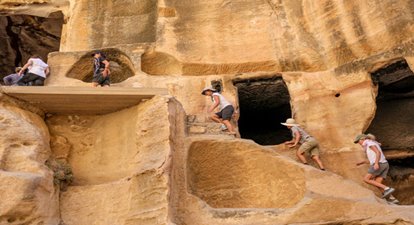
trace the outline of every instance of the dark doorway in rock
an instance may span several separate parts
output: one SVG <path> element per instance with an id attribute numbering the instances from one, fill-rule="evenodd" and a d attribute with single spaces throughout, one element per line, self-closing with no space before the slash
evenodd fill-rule
<path id="1" fill-rule="evenodd" d="M 414 158 L 413 154 L 407 154 L 406 156 L 407 152 L 399 152 L 399 155 L 392 156 L 391 154 L 387 153 L 387 159 L 390 165 L 390 170 L 388 174 L 389 178 L 387 178 L 386 183 L 387 185 L 395 188 L 396 190 L 393 195 L 399 200 L 401 205 L 414 205 Z"/>
<path id="2" fill-rule="evenodd" d="M 0 16 L 0 81 L 3 82 L 3 77 L 9 74 L 14 73 L 15 67 L 23 66 L 32 54 L 40 55 L 46 62 L 47 57 L 50 52 L 58 51 L 60 47 L 61 34 L 64 21 L 64 17 L 62 12 L 56 12 L 51 14 L 50 14 L 48 18 L 26 15 L 18 15 Z"/>
<path id="3" fill-rule="evenodd" d="M 367 131 L 374 134 L 381 139 L 383 149 L 390 150 L 414 150 L 414 127 L 413 123 L 414 119 L 414 74 L 409 67 L 405 60 L 401 60 L 376 71 L 371 74 L 374 84 L 378 86 L 378 95 L 376 100 L 377 108 L 375 117 Z"/>
<path id="4" fill-rule="evenodd" d="M 395 196 L 400 199 L 402 204 L 414 204 L 414 197 L 409 198 L 406 196 L 413 196 L 414 184 L 414 122 L 414 74 L 405 60 L 399 60 L 372 73 L 371 76 L 374 84 L 378 86 L 378 95 L 376 100 L 377 108 L 375 117 L 367 131 L 377 136 L 378 140 L 382 144 L 382 148 L 390 164 L 390 176 L 392 179 L 387 181 L 391 186 L 395 186 L 397 190 Z"/>
<path id="5" fill-rule="evenodd" d="M 280 144 L 291 139 L 290 131 L 284 126 L 279 123 L 283 122 L 291 116 L 290 96 L 286 85 L 281 77 L 272 77 L 274 78 L 241 80 L 232 82 L 238 88 L 238 93 L 240 112 L 240 118 L 238 122 L 240 134 L 242 138 L 251 139 L 257 143 L 263 145 L 271 145 Z"/>

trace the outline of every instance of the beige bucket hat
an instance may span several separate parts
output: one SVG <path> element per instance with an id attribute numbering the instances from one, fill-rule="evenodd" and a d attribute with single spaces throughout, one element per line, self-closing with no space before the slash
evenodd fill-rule
<path id="1" fill-rule="evenodd" d="M 205 92 L 208 91 L 217 92 L 217 90 L 211 87 L 207 87 L 203 89 L 201 93 L 203 95 L 205 95 Z"/>
<path id="2" fill-rule="evenodd" d="M 299 126 L 299 124 L 297 124 L 295 120 L 292 118 L 288 118 L 285 123 L 281 123 L 282 125 L 287 126 Z"/>
<path id="3" fill-rule="evenodd" d="M 367 135 L 365 134 L 360 134 L 356 136 L 354 140 L 355 145 L 357 143 L 362 139 L 366 139 L 367 137 Z"/>

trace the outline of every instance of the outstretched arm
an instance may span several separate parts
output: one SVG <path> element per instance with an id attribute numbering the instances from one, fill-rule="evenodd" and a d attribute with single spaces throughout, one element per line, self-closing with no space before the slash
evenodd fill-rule
<path id="1" fill-rule="evenodd" d="M 358 166 L 359 166 L 363 164 L 368 164 L 370 163 L 366 160 L 362 161 L 359 162 L 355 164 Z"/>
<path id="2" fill-rule="evenodd" d="M 19 72 L 19 73 L 17 74 L 22 75 L 27 68 L 32 65 L 33 62 L 29 59 L 28 61 Z"/>
<path id="3" fill-rule="evenodd" d="M 298 144 L 301 137 L 300 133 L 298 133 L 300 132 L 296 130 L 294 133 L 294 138 L 295 136 L 294 141 L 294 143 L 288 147 L 292 147 L 291 148 L 296 146 Z"/>
<path id="4" fill-rule="evenodd" d="M 213 96 L 214 100 L 214 104 L 210 106 L 210 108 L 208 110 L 209 114 L 210 113 L 220 104 L 220 100 L 218 96 Z"/>

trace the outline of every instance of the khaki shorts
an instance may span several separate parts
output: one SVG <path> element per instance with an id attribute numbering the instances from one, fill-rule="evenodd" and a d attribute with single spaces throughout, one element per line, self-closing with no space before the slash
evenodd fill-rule
<path id="1" fill-rule="evenodd" d="M 310 137 L 305 140 L 305 141 L 300 147 L 298 150 L 300 154 L 306 153 L 310 155 L 311 156 L 319 156 L 319 145 L 316 139 L 312 137 Z"/>
<path id="2" fill-rule="evenodd" d="M 381 177 L 385 179 L 387 176 L 389 169 L 389 164 L 387 163 L 379 163 L 379 169 L 377 170 L 374 169 L 374 165 L 370 165 L 369 170 L 368 168 L 368 173 L 376 177 Z"/>

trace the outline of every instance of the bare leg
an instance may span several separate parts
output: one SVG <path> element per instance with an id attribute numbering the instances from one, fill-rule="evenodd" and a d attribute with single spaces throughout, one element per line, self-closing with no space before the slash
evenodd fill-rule
<path id="1" fill-rule="evenodd" d="M 210 118 L 214 121 L 218 123 L 222 123 L 222 120 L 218 117 L 219 116 L 214 113 L 213 112 L 210 116 Z"/>
<path id="2" fill-rule="evenodd" d="M 228 120 L 222 120 L 222 123 L 227 127 L 230 134 L 235 134 L 234 128 L 233 127 L 230 121 Z"/>
<path id="3" fill-rule="evenodd" d="M 375 179 L 374 180 L 379 183 L 382 184 L 383 180 L 383 178 L 379 176 L 380 177 L 375 177 Z M 378 187 L 382 193 L 384 190 L 383 189 Z"/>
<path id="4" fill-rule="evenodd" d="M 364 182 L 365 182 L 374 186 L 378 188 L 382 189 L 382 191 L 388 187 L 386 186 L 381 183 L 376 181 L 376 180 L 373 176 L 372 174 L 366 174 L 364 178 Z M 381 181 L 382 183 L 382 180 Z"/>
<path id="5" fill-rule="evenodd" d="M 312 158 L 318 165 L 320 169 L 324 170 L 324 167 L 318 155 L 313 155 Z"/>
<path id="6" fill-rule="evenodd" d="M 304 153 L 300 153 L 298 149 L 296 152 L 297 157 L 299 158 L 302 163 L 307 164 L 307 161 L 304 155 Z"/>

